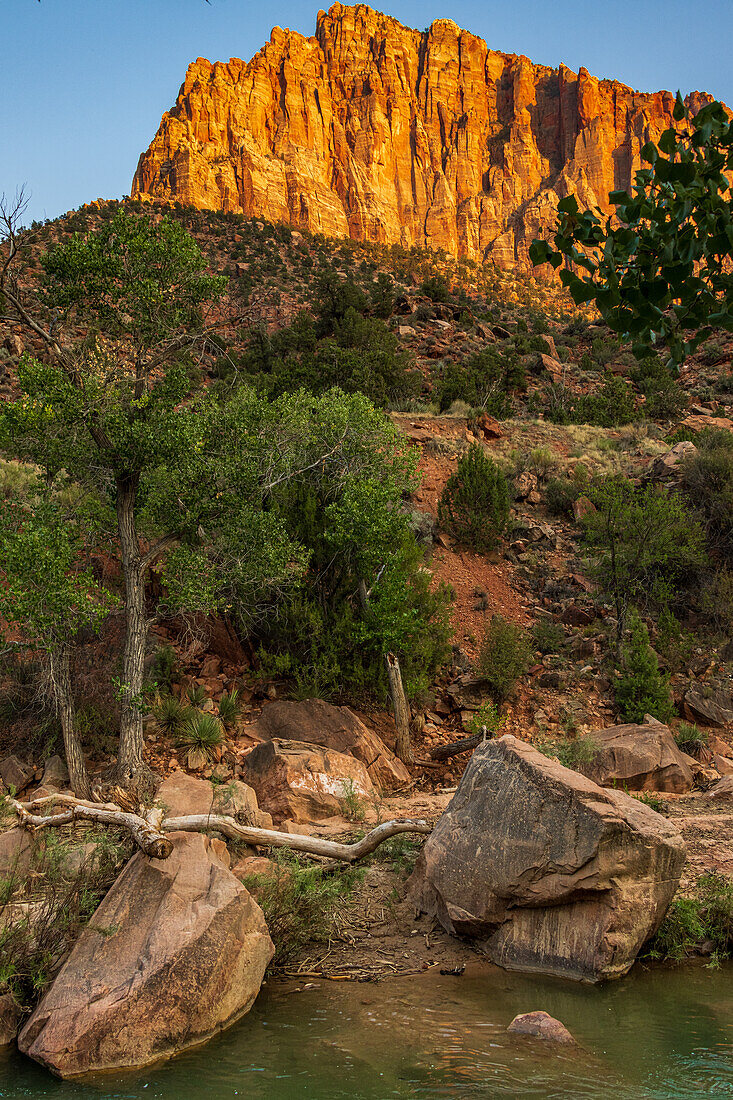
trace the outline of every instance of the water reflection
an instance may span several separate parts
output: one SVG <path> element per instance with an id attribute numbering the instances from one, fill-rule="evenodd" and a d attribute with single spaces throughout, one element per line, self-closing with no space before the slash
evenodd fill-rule
<path id="1" fill-rule="evenodd" d="M 733 1097 L 733 967 L 714 972 L 695 967 L 636 972 L 621 982 L 597 988 L 513 974 L 478 965 L 459 978 L 428 975 L 371 985 L 316 983 L 310 988 L 268 985 L 248 1018 L 209 1045 L 149 1071 L 81 1084 L 58 1082 L 16 1054 L 0 1065 L 0 1097 L 66 1100 L 223 1100 L 243 1096 L 251 1100 L 401 1100 L 405 1098 L 485 1100 L 492 1097 L 639 1100 L 696 1100 L 703 1097 Z M 506 1034 L 506 1026 L 516 1013 L 540 1008 L 561 1019 L 578 1039 L 577 1050 Z"/>

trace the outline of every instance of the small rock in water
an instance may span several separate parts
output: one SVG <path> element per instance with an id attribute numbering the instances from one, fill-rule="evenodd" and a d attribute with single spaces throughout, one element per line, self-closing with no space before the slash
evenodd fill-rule
<path id="1" fill-rule="evenodd" d="M 507 1031 L 531 1036 L 563 1044 L 573 1044 L 575 1041 L 572 1035 L 562 1023 L 543 1011 L 533 1011 L 533 1012 L 517 1015 L 508 1026 Z"/>

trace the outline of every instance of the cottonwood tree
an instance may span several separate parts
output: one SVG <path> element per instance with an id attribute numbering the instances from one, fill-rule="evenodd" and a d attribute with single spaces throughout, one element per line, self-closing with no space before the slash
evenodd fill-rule
<path id="1" fill-rule="evenodd" d="M 140 706 L 147 627 L 144 596 L 145 576 L 173 540 L 169 532 L 147 541 L 139 525 L 141 481 L 146 470 L 162 471 L 190 442 L 185 432 L 178 432 L 177 406 L 190 397 L 197 387 L 182 360 L 182 353 L 201 346 L 207 331 L 205 308 L 223 293 L 227 280 L 207 273 L 205 259 L 195 241 L 175 222 L 120 211 L 100 229 L 85 236 L 74 235 L 42 256 L 43 279 L 38 290 L 21 285 L 14 266 L 24 240 L 18 229 L 23 210 L 22 195 L 12 204 L 4 203 L 0 215 L 5 231 L 5 257 L 0 277 L 5 319 L 15 320 L 45 344 L 51 361 L 44 364 L 27 356 L 18 373 L 24 398 L 3 408 L 1 429 L 7 449 L 19 458 L 34 461 L 51 478 L 63 470 L 83 488 L 107 497 L 114 507 L 125 591 L 126 628 L 123 655 L 119 768 L 121 779 L 130 781 L 142 767 L 142 717 Z"/>
<path id="2" fill-rule="evenodd" d="M 534 240 L 529 252 L 534 265 L 549 263 L 556 269 L 566 265 L 559 276 L 577 304 L 593 302 L 611 329 L 632 342 L 633 352 L 641 360 L 666 345 L 671 367 L 678 367 L 716 327 L 733 331 L 733 120 L 720 102 L 711 102 L 692 118 L 678 93 L 673 115 L 678 127 L 665 130 L 656 145 L 650 142 L 641 149 L 641 158 L 647 166 L 636 173 L 632 195 L 619 190 L 608 195 L 616 213 L 609 218 L 600 211 L 581 211 L 573 194 L 558 204 L 559 221 L 553 248 L 548 241 Z"/>
<path id="3" fill-rule="evenodd" d="M 125 632 L 121 684 L 121 717 L 117 780 L 126 784 L 144 776 L 142 727 L 144 658 L 149 626 L 156 609 L 146 597 L 146 581 L 153 564 L 165 572 L 167 608 L 187 611 L 235 609 L 245 624 L 304 575 L 309 555 L 273 504 L 279 488 L 300 478 L 322 481 L 324 500 L 338 498 L 345 486 L 371 470 L 391 471 L 390 454 L 399 462 L 404 446 L 387 420 L 362 396 L 331 391 L 317 398 L 299 391 L 271 402 L 245 386 L 220 399 L 198 379 L 184 353 L 199 348 L 207 333 L 204 307 L 222 293 L 224 281 L 208 274 L 197 244 L 174 222 L 121 211 L 102 229 L 58 246 L 43 257 L 44 286 L 35 299 L 5 275 L 6 310 L 47 344 L 50 362 L 24 356 L 18 371 L 23 398 L 0 409 L 0 446 L 18 459 L 35 462 L 51 480 L 61 472 L 112 511 L 125 589 Z M 9 252 L 17 246 L 9 230 Z"/>
<path id="4" fill-rule="evenodd" d="M 25 643 L 43 656 L 47 682 L 61 726 L 71 785 L 75 795 L 90 798 L 91 790 L 75 722 L 75 712 L 71 676 L 72 653 L 78 633 L 85 628 L 96 629 L 118 602 L 114 596 L 96 582 L 90 568 L 82 563 L 84 544 L 89 545 L 90 529 L 85 530 L 77 514 L 71 514 L 39 484 L 22 495 L 5 495 L 0 500 L 0 616 L 20 632 Z"/>

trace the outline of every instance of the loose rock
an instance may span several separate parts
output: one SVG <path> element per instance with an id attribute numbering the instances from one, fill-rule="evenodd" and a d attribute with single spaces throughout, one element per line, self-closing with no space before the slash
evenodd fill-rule
<path id="1" fill-rule="evenodd" d="M 276 820 L 288 818 L 296 822 L 322 819 L 343 813 L 347 808 L 346 798 L 349 792 L 357 799 L 368 800 L 374 797 L 375 790 L 365 766 L 353 757 L 328 749 L 298 741 L 275 738 L 256 746 L 247 756 L 243 768 L 245 778 L 256 790 L 259 803 L 266 806 Z"/>
<path id="2" fill-rule="evenodd" d="M 687 757 L 679 750 L 669 727 L 652 719 L 643 725 L 626 724 L 595 731 L 587 738 L 599 747 L 592 761 L 579 765 L 578 769 L 601 786 L 622 786 L 634 791 L 656 791 L 680 794 L 691 790 L 694 783 L 694 776 Z"/>
<path id="3" fill-rule="evenodd" d="M 275 738 L 298 741 L 335 750 L 339 753 L 350 754 L 365 765 L 372 781 L 381 788 L 390 789 L 410 781 L 410 776 L 405 766 L 373 731 L 368 728 L 348 707 L 332 705 L 318 699 L 309 699 L 301 702 L 279 701 L 265 707 L 257 721 L 249 728 L 255 735 L 269 741 Z"/>
<path id="4" fill-rule="evenodd" d="M 574 1044 L 575 1040 L 569 1031 L 561 1022 L 543 1011 L 533 1011 L 533 1012 L 517 1015 L 507 1027 L 508 1032 L 523 1034 L 562 1044 Z"/>

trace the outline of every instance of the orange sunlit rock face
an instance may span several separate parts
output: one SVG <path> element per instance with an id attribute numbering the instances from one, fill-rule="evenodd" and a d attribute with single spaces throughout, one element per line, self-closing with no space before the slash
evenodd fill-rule
<path id="1" fill-rule="evenodd" d="M 528 244 L 554 221 L 558 199 L 575 192 L 582 206 L 606 206 L 608 191 L 629 187 L 643 145 L 672 124 L 672 93 L 642 94 L 614 81 L 533 64 L 528 58 L 491 51 L 484 41 L 442 18 L 421 33 L 367 7 L 335 5 L 318 14 L 314 38 L 275 28 L 269 41 L 249 63 L 237 59 L 215 64 L 200 58 L 190 66 L 174 108 L 164 116 L 150 148 L 141 156 L 133 183 L 132 196 L 177 201 L 200 208 L 237 212 L 328 235 L 445 249 L 453 255 L 492 260 L 504 268 L 529 268 Z M 690 103 L 696 110 L 710 98 L 695 92 Z"/>

